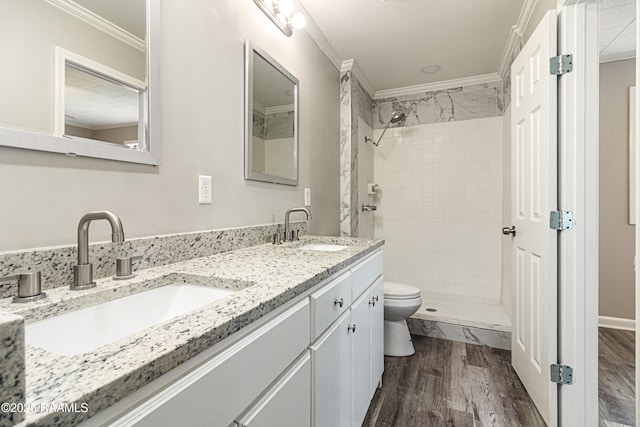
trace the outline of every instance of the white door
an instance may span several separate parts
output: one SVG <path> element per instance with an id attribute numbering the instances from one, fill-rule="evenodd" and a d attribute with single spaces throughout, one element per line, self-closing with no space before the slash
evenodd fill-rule
<path id="1" fill-rule="evenodd" d="M 514 368 L 542 416 L 550 427 L 557 425 L 557 385 L 550 381 L 550 364 L 557 362 L 557 231 L 550 229 L 549 212 L 557 209 L 557 77 L 549 74 L 549 58 L 556 55 L 556 10 L 548 12 L 511 66 L 512 98 L 511 106 L 512 110 L 511 136 L 512 146 L 512 219 L 516 232 L 512 247 L 513 318 L 512 335 L 512 363 Z"/>

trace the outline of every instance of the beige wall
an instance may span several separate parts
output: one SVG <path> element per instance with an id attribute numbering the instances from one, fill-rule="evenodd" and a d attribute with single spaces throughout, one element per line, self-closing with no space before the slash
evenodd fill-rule
<path id="1" fill-rule="evenodd" d="M 635 85 L 635 59 L 600 64 L 600 138 L 599 209 L 600 213 L 599 230 L 599 315 L 606 316 L 634 319 L 634 226 L 628 225 L 628 143 L 629 87 Z"/>
<path id="2" fill-rule="evenodd" d="M 557 8 L 557 0 L 537 0 L 536 2 L 528 23 L 524 31 L 523 36 L 523 41 L 526 42 L 537 27 L 539 23 L 548 10 Z"/>
<path id="3" fill-rule="evenodd" d="M 312 188 L 312 233 L 337 235 L 339 228 L 339 73 L 304 31 L 298 31 L 290 38 L 284 36 L 257 7 L 252 0 L 201 0 L 190 2 L 187 8 L 181 0 L 153 2 L 162 6 L 162 56 L 154 66 L 160 66 L 162 165 L 156 167 L 93 159 L 67 157 L 63 155 L 0 147 L 0 198 L 3 202 L 0 226 L 0 250 L 6 250 L 75 243 L 78 219 L 90 210 L 109 209 L 119 214 L 128 237 L 278 222 L 282 221 L 287 207 L 304 205 L 303 188 Z M 243 39 L 247 35 L 300 80 L 300 186 L 293 187 L 245 181 L 243 175 Z M 213 205 L 198 205 L 197 186 L 199 174 L 213 176 Z M 108 226 L 97 222 L 91 226 L 91 241 L 106 240 L 110 237 Z"/>

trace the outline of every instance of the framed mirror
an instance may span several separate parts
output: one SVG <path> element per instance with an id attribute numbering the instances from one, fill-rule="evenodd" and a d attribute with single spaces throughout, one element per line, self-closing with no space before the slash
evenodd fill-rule
<path id="1" fill-rule="evenodd" d="M 159 38 L 152 29 L 159 28 L 159 10 L 152 9 L 150 0 L 5 0 L 0 5 L 0 39 L 6 59 L 13 66 L 0 68 L 0 96 L 5 102 L 0 103 L 0 145 L 19 148 L 153 165 L 160 164 L 159 111 L 150 108 L 150 99 L 159 96 L 148 89 L 157 78 L 157 71 L 151 65 L 151 52 L 157 51 Z"/>
<path id="2" fill-rule="evenodd" d="M 298 186 L 298 99 L 299 81 L 294 76 L 265 52 L 253 44 L 248 38 L 245 42 L 245 179 L 294 186 Z"/>

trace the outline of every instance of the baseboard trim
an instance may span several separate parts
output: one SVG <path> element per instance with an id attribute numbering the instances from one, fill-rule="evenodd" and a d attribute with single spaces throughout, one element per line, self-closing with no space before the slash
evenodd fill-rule
<path id="1" fill-rule="evenodd" d="M 615 317 L 602 316 L 598 316 L 598 326 L 600 327 L 616 329 L 632 331 L 635 331 L 636 328 L 634 319 L 619 318 Z"/>

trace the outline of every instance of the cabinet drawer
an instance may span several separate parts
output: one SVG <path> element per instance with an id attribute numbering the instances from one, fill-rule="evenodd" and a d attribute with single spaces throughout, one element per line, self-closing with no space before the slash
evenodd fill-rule
<path id="1" fill-rule="evenodd" d="M 383 253 L 381 249 L 366 258 L 350 270 L 352 274 L 352 300 L 356 300 L 383 272 Z"/>
<path id="2" fill-rule="evenodd" d="M 311 423 L 311 358 L 308 349 L 265 393 L 263 397 L 244 413 L 236 423 L 236 427 L 309 427 Z"/>
<path id="3" fill-rule="evenodd" d="M 228 427 L 305 349 L 309 343 L 310 318 L 309 301 L 305 299 L 229 348 L 225 350 L 159 393 L 127 415 L 119 420 L 116 425 L 156 426 L 163 425 L 214 426 Z"/>
<path id="4" fill-rule="evenodd" d="M 325 330 L 343 313 L 348 309 L 351 303 L 351 274 L 348 272 L 333 280 L 317 292 L 313 293 L 310 298 L 311 302 L 312 328 L 312 341 L 316 339 Z"/>

